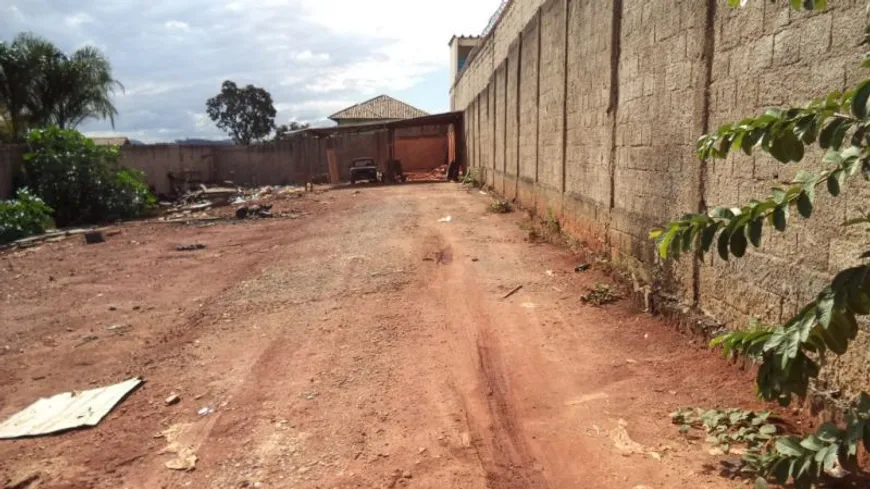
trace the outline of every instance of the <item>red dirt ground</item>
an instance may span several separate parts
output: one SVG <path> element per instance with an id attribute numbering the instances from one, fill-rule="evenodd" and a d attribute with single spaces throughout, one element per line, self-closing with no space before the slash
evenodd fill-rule
<path id="1" fill-rule="evenodd" d="M 96 387 L 140 375 L 146 382 L 95 428 L 28 440 L 0 441 L 0 482 L 36 474 L 30 488 L 453 488 L 534 489 L 734 488 L 738 483 L 719 477 L 702 441 L 687 441 L 670 422 L 667 414 L 681 406 L 755 407 L 750 377 L 664 323 L 619 303 L 600 308 L 584 304 L 578 299 L 602 274 L 572 272 L 577 259 L 555 246 L 525 242 L 518 215 L 488 215 L 486 198 L 452 183 L 342 189 L 293 201 L 300 218 L 218 223 L 205 227 L 148 221 L 124 224 L 104 244 L 86 245 L 78 237 L 0 255 L 0 418 L 4 419 L 44 395 Z M 196 469 L 185 473 L 165 468 L 179 448 L 197 454 Z M 206 243 L 202 251 L 177 252 L 176 244 Z M 168 407 L 163 400 L 175 392 L 182 400 Z M 518 284 L 524 288 L 506 300 L 501 298 Z M 197 416 L 201 407 L 215 408 L 213 415 Z"/>

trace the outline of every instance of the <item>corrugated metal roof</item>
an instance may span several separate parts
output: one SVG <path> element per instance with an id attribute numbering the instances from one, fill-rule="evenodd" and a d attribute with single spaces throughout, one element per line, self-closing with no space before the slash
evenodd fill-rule
<path id="1" fill-rule="evenodd" d="M 8 439 L 44 435 L 87 426 L 95 426 L 128 394 L 142 383 L 141 379 L 136 378 L 111 386 L 79 392 L 67 392 L 48 398 L 42 398 L 0 424 L 0 439 Z"/>
<path id="2" fill-rule="evenodd" d="M 361 103 L 342 110 L 330 116 L 329 119 L 337 121 L 343 119 L 364 119 L 387 120 L 392 119 L 396 120 L 420 117 L 428 115 L 427 113 L 410 105 L 393 98 L 387 95 L 381 95 Z"/>

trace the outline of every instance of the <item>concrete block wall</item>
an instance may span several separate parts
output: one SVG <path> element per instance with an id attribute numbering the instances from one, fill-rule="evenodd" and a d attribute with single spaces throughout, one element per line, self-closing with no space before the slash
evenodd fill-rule
<path id="1" fill-rule="evenodd" d="M 611 97 L 610 87 L 612 62 L 612 23 L 613 0 L 600 2 L 571 2 L 568 7 L 567 80 L 565 99 L 566 122 L 565 189 L 562 222 L 565 230 L 577 236 L 582 236 L 590 248 L 604 251 L 606 230 L 604 224 L 609 221 L 611 194 L 610 162 L 611 158 L 611 138 L 614 115 L 610 109 Z M 583 59 L 583 63 L 570 61 Z"/>
<path id="2" fill-rule="evenodd" d="M 859 66 L 861 48 L 856 46 L 869 19 L 863 1 L 833 2 L 828 10 L 811 14 L 792 13 L 764 1 L 742 11 L 721 10 L 716 17 L 716 49 L 710 87 L 710 129 L 776 105 L 798 105 L 831 91 L 851 88 L 867 75 Z M 839 269 L 859 264 L 858 256 L 868 243 L 865 231 L 839 226 L 870 201 L 870 191 L 863 182 L 853 181 L 848 190 L 836 199 L 820 188 L 812 219 L 793 217 L 786 234 L 765 229 L 763 247 L 749 250 L 745 259 L 725 262 L 715 256 L 708 256 L 699 270 L 699 307 L 709 314 L 735 324 L 745 323 L 754 316 L 771 323 L 783 323 L 816 295 Z M 765 196 L 771 187 L 786 186 L 798 169 L 821 170 L 822 152 L 813 152 L 799 165 L 783 165 L 762 154 L 747 157 L 743 154 L 707 163 L 704 199 L 709 206 L 729 205 Z M 847 355 L 835 359 L 823 373 L 823 389 L 843 389 L 847 395 L 866 387 L 870 376 L 870 364 L 867 360 L 870 342 L 865 328 Z"/>
<path id="3" fill-rule="evenodd" d="M 721 124 L 759 113 L 769 106 L 802 103 L 836 89 L 850 88 L 867 75 L 858 68 L 863 50 L 858 44 L 868 17 L 863 0 L 844 0 L 817 14 L 789 11 L 784 2 L 751 2 L 745 9 L 730 9 L 718 0 L 652 0 L 644 3 L 621 0 L 514 0 L 453 87 L 455 109 L 466 111 L 469 164 L 485 170 L 496 191 L 541 214 L 553 212 L 568 231 L 594 249 L 606 251 L 646 279 L 655 281 L 667 295 L 702 311 L 730 327 L 740 328 L 754 316 L 769 322 L 783 322 L 810 300 L 838 269 L 857 263 L 857 256 L 866 246 L 866 233 L 838 226 L 870 200 L 870 190 L 855 181 L 852 190 L 835 199 L 820 192 L 813 219 L 796 218 L 784 234 L 766 228 L 763 248 L 751 250 L 744 259 L 724 262 L 711 255 L 703 261 L 659 262 L 647 236 L 650 229 L 684 213 L 716 205 L 733 205 L 766 195 L 771 186 L 785 185 L 799 168 L 818 168 L 822 154 L 809 154 L 803 164 L 784 166 L 764 156 L 735 155 L 726 160 L 699 162 L 694 151 L 697 138 Z M 855 348 L 824 371 L 823 384 L 849 393 L 870 387 L 870 336 L 862 332 Z"/>
<path id="4" fill-rule="evenodd" d="M 516 198 L 519 163 L 519 127 L 520 115 L 519 106 L 520 74 L 520 47 L 519 42 L 513 42 L 510 47 L 505 67 L 506 88 L 505 99 L 505 129 L 504 152 L 505 156 L 503 192 L 504 196 L 511 199 Z"/>
<path id="5" fill-rule="evenodd" d="M 520 66 L 519 81 L 520 85 L 518 106 L 520 114 L 519 127 L 519 164 L 518 201 L 523 205 L 529 208 L 535 208 L 535 196 L 534 189 L 538 176 L 538 160 L 539 120 L 538 116 L 539 106 L 539 88 L 540 32 L 540 15 L 536 14 L 525 27 L 521 34 L 521 42 L 520 55 L 522 59 Z"/>
<path id="6" fill-rule="evenodd" d="M 566 0 L 548 0 L 540 9 L 540 56 L 538 72 L 538 137 L 537 192 L 536 209 L 542 215 L 554 214 L 561 216 L 561 194 L 563 190 L 563 152 L 566 69 L 565 57 L 566 51 Z"/>
<path id="7" fill-rule="evenodd" d="M 497 192 L 504 193 L 504 186 L 506 158 L 506 99 L 507 89 L 506 85 L 507 75 L 506 59 L 500 65 L 495 73 L 493 88 L 494 92 L 494 122 L 493 126 L 494 130 L 494 173 L 495 183 L 494 187 Z"/>
<path id="8" fill-rule="evenodd" d="M 122 164 L 127 167 L 139 170 L 145 173 L 149 185 L 159 194 L 171 194 L 172 188 L 169 173 L 175 178 L 202 181 L 211 181 L 214 176 L 214 146 L 167 145 L 129 146 L 121 148 Z"/>
<path id="9" fill-rule="evenodd" d="M 299 133 L 290 139 L 272 143 L 247 146 L 176 145 L 172 144 L 121 147 L 121 165 L 145 172 L 147 184 L 158 194 L 171 195 L 184 181 L 201 182 L 218 182 L 231 181 L 239 185 L 272 185 L 303 184 L 315 177 L 328 174 L 327 137 L 318 137 L 305 133 Z M 432 125 L 397 129 L 395 133 L 394 157 L 398 158 L 407 171 L 429 171 L 448 163 L 448 125 Z M 383 165 L 389 158 L 389 135 L 387 129 L 360 133 L 341 133 L 330 136 L 335 147 L 341 176 L 345 181 L 349 179 L 349 168 L 353 159 L 361 157 L 371 157 Z M 22 162 L 23 146 L 3 145 L 0 149 L 0 199 L 10 197 L 14 189 L 14 176 Z"/>

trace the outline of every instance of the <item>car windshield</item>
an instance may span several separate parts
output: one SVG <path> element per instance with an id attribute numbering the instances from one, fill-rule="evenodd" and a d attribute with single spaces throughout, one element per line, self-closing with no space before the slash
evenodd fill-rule
<path id="1" fill-rule="evenodd" d="M 353 165 L 356 167 L 373 166 L 373 160 L 369 159 L 364 159 L 366 160 L 360 160 L 354 161 Z"/>

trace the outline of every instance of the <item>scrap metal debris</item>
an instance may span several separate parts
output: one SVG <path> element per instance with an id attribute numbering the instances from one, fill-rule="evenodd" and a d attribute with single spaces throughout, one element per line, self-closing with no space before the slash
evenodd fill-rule
<path id="1" fill-rule="evenodd" d="M 84 234 L 86 244 L 92 244 L 103 243 L 105 240 L 102 233 L 99 231 L 91 231 Z"/>
<path id="2" fill-rule="evenodd" d="M 267 205 L 261 205 L 245 206 L 239 207 L 236 211 L 236 219 L 257 218 L 268 218 L 272 217 L 271 210 L 273 206 L 271 203 Z"/>
<path id="3" fill-rule="evenodd" d="M 196 244 L 180 245 L 176 246 L 176 251 L 193 251 L 197 250 L 206 249 L 206 245 L 198 243 L 194 243 Z"/>
<path id="4" fill-rule="evenodd" d="M 506 299 L 510 297 L 523 288 L 523 285 L 519 285 L 510 291 L 502 297 L 502 299 Z"/>
<path id="5" fill-rule="evenodd" d="M 52 231 L 39 235 L 32 236 L 20 239 L 6 244 L 0 245 L 0 250 L 34 247 L 44 242 L 53 242 L 63 240 L 70 236 L 84 234 L 93 231 L 93 228 L 76 228 L 74 229 L 68 229 Z"/>
<path id="6" fill-rule="evenodd" d="M 124 398 L 144 382 L 138 378 L 134 378 L 111 386 L 82 391 L 66 392 L 47 398 L 40 399 L 0 424 L 0 440 L 47 435 L 77 428 L 95 426 Z"/>
<path id="7" fill-rule="evenodd" d="M 167 211 L 167 215 L 162 219 L 166 222 L 173 222 L 197 220 L 212 220 L 219 219 L 220 212 L 215 211 L 221 207 L 232 206 L 236 207 L 235 214 L 238 219 L 253 218 L 263 218 L 274 217 L 271 213 L 272 201 L 290 198 L 300 198 L 304 196 L 307 188 L 299 186 L 267 186 L 250 188 L 225 186 L 211 187 L 201 185 L 196 190 L 190 191 L 182 195 L 174 202 L 162 202 L 161 206 Z"/>

